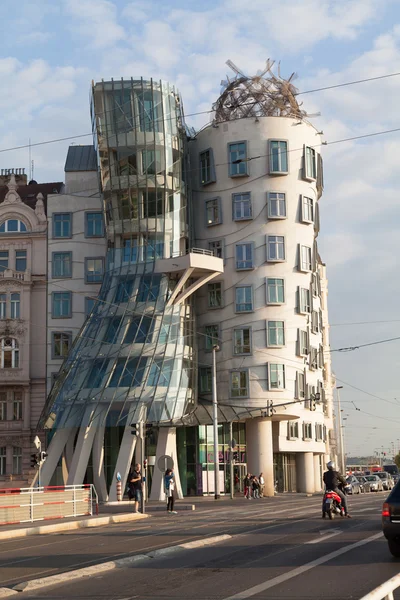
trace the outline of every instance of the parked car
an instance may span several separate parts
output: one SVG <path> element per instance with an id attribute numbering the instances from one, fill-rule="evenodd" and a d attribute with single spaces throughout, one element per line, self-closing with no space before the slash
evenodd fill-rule
<path id="1" fill-rule="evenodd" d="M 382 527 L 384 535 L 388 542 L 389 549 L 392 555 L 397 558 L 400 558 L 400 482 L 398 482 L 389 495 L 383 505 L 382 514 Z"/>
<path id="2" fill-rule="evenodd" d="M 371 491 L 380 492 L 378 491 L 383 491 L 383 484 L 380 478 L 375 474 L 373 475 L 367 475 L 366 478 L 369 483 L 370 483 L 370 487 Z"/>
<path id="3" fill-rule="evenodd" d="M 362 493 L 366 493 L 371 492 L 370 482 L 369 482 L 365 476 L 357 476 L 358 482 L 359 480 L 361 494 Z"/>
<path id="4" fill-rule="evenodd" d="M 386 472 L 377 472 L 376 475 L 381 479 L 383 486 L 384 490 L 389 491 L 393 489 L 394 485 L 392 477 L 390 473 Z"/>
<path id="5" fill-rule="evenodd" d="M 360 484 L 357 478 L 353 475 L 349 475 L 346 479 L 347 484 L 345 487 L 345 492 L 348 494 L 359 494 L 361 490 L 360 488 Z"/>

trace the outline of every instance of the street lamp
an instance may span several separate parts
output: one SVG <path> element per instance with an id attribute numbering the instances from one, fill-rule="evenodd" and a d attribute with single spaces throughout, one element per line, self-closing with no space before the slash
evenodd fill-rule
<path id="1" fill-rule="evenodd" d="M 212 348 L 212 395 L 213 417 L 214 448 L 214 487 L 215 491 L 214 496 L 215 500 L 220 499 L 219 486 L 219 462 L 218 439 L 218 423 L 217 400 L 216 370 L 216 353 L 219 349 L 219 345 L 214 344 Z"/>
<path id="2" fill-rule="evenodd" d="M 339 390 L 344 388 L 342 386 L 336 386 L 338 405 L 338 410 L 339 440 L 341 463 L 341 468 L 343 475 L 345 472 L 345 457 L 343 437 L 343 432 L 341 412 L 341 408 L 340 395 Z"/>

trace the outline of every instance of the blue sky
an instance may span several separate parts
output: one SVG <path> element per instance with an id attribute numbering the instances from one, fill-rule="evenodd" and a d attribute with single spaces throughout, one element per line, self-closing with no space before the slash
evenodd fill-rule
<path id="1" fill-rule="evenodd" d="M 300 91 L 400 71 L 400 0 L 253 0 L 245 5 L 240 0 L 195 2 L 139 0 L 38 0 L 20 1 L 2 0 L 2 41 L 0 55 L 0 149 L 57 138 L 90 132 L 88 95 L 91 80 L 137 76 L 163 78 L 175 83 L 182 93 L 186 114 L 209 109 L 219 94 L 221 80 L 229 71 L 224 62 L 229 58 L 250 75 L 262 67 L 268 57 L 281 62 L 282 75 L 299 74 L 296 84 Z M 399 296 L 400 212 L 398 177 L 400 149 L 400 132 L 363 141 L 328 146 L 324 149 L 326 190 L 321 202 L 320 252 L 328 267 L 332 349 L 400 336 Z M 335 352 L 333 365 L 338 378 L 346 382 L 342 392 L 348 449 L 351 454 L 368 452 L 397 440 L 400 422 L 399 341 L 341 354 Z M 303 96 L 304 107 L 309 113 L 322 112 L 312 123 L 324 131 L 325 140 L 330 141 L 400 127 L 399 109 L 400 77 Z M 34 148 L 35 178 L 39 181 L 62 181 L 63 167 L 69 141 Z M 28 150 L 0 152 L 0 168 L 28 167 Z M 208 121 L 207 115 L 190 118 L 188 123 L 198 128 Z M 380 398 L 374 398 L 352 388 L 348 383 Z M 77 143 L 90 143 L 90 137 L 79 139 Z M 352 402 L 363 411 L 356 411 Z"/>

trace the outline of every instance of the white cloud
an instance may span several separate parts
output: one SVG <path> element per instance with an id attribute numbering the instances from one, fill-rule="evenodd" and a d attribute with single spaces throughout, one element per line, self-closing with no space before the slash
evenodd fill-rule
<path id="1" fill-rule="evenodd" d="M 117 23 L 117 10 L 115 4 L 107 0 L 65 0 L 65 7 L 66 13 L 74 18 L 73 30 L 79 32 L 83 38 L 87 40 L 94 49 L 104 49 L 124 39 L 126 35 L 124 28 Z"/>

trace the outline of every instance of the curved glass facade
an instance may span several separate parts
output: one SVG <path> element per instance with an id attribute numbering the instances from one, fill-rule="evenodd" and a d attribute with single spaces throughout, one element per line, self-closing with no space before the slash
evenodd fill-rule
<path id="1" fill-rule="evenodd" d="M 100 185 L 103 198 L 108 246 L 104 278 L 97 302 L 78 336 L 50 395 L 40 425 L 49 428 L 79 427 L 93 422 L 125 425 L 128 414 L 132 417 L 137 409 L 145 410 L 145 421 L 153 423 L 174 423 L 194 409 L 195 396 L 194 323 L 193 298 L 190 294 L 182 303 L 168 303 L 177 281 L 176 275 L 161 271 L 166 259 L 182 256 L 188 252 L 187 192 L 183 175 L 186 156 L 186 139 L 180 95 L 168 83 L 133 79 L 96 83 L 92 89 L 92 122 L 99 167 Z"/>

